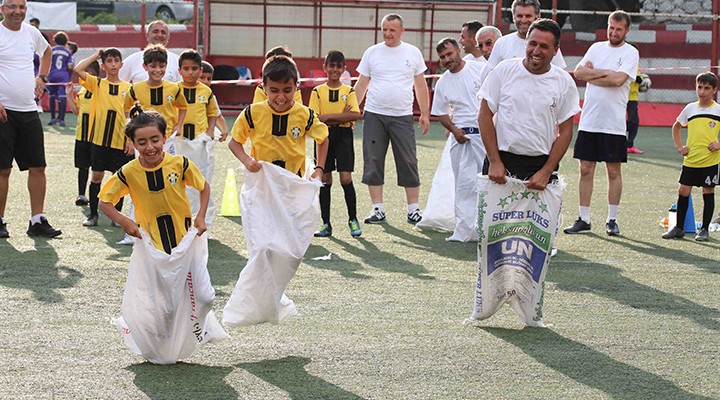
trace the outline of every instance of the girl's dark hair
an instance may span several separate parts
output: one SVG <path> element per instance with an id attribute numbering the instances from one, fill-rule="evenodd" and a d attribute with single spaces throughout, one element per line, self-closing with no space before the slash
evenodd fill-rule
<path id="1" fill-rule="evenodd" d="M 125 128 L 125 135 L 132 141 L 134 141 L 135 133 L 138 129 L 150 126 L 155 126 L 164 136 L 167 128 L 167 122 L 161 114 L 155 111 L 143 111 L 140 105 L 136 104 L 129 112 L 130 119 Z"/>

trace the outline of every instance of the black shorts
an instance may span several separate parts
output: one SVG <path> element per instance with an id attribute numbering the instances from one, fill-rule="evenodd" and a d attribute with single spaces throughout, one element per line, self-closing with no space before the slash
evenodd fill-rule
<path id="1" fill-rule="evenodd" d="M 531 156 L 519 155 L 503 151 L 499 151 L 500 157 L 507 171 L 507 175 L 525 181 L 529 180 L 534 174 L 544 166 L 548 159 L 549 155 Z M 553 172 L 550 176 L 548 183 L 554 182 L 558 180 L 558 172 L 559 165 L 556 165 Z M 490 163 L 486 156 L 483 166 L 482 175 L 488 175 Z"/>
<path id="2" fill-rule="evenodd" d="M 616 135 L 610 134 L 589 132 L 580 130 L 578 134 L 574 147 L 574 152 L 573 157 L 578 160 L 615 163 L 627 163 L 627 138 L 623 135 Z"/>
<path id="3" fill-rule="evenodd" d="M 76 168 L 83 169 L 89 168 L 91 165 L 92 143 L 87 141 L 81 141 L 75 140 L 74 159 L 74 163 Z"/>
<path id="4" fill-rule="evenodd" d="M 8 118 L 6 122 L 0 124 L 0 169 L 7 169 L 12 168 L 12 163 L 14 158 L 20 171 L 24 171 L 30 168 L 41 168 L 46 167 L 44 147 L 44 133 L 42 124 L 37 111 L 23 112 L 12 111 L 6 109 Z"/>
<path id="5" fill-rule="evenodd" d="M 683 166 L 678 183 L 689 186 L 712 188 L 719 184 L 720 174 L 720 165 L 717 165 L 708 167 L 698 168 Z"/>
<path id="6" fill-rule="evenodd" d="M 93 171 L 104 171 L 115 172 L 126 163 L 133 160 L 135 156 L 130 156 L 126 155 L 124 150 L 120 150 L 108 147 L 103 147 L 92 143 L 91 148 L 91 166 Z"/>
<path id="7" fill-rule="evenodd" d="M 352 172 L 354 169 L 354 161 L 355 157 L 354 146 L 353 129 L 349 127 L 342 127 L 334 126 L 329 128 L 329 144 L 326 162 L 324 168 L 325 172 L 330 172 L 336 170 L 339 172 Z"/>

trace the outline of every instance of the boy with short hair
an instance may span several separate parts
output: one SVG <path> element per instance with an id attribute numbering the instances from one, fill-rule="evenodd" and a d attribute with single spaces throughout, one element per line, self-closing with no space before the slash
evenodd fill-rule
<path id="1" fill-rule="evenodd" d="M 285 56 L 292 60 L 292 54 L 287 46 L 282 45 L 274 47 L 267 52 L 265 56 L 267 61 L 272 57 L 279 55 Z M 262 83 L 255 88 L 253 99 L 253 103 L 261 102 L 268 99 L 268 96 L 265 90 Z M 296 90 L 293 100 L 298 103 L 302 105 L 302 95 L 300 90 Z"/>
<path id="2" fill-rule="evenodd" d="M 130 88 L 130 84 L 119 79 L 118 73 L 122 65 L 122 56 L 118 48 L 108 48 L 97 52 L 83 60 L 74 67 L 74 71 L 78 76 L 83 87 L 92 94 L 92 132 L 90 136 L 91 145 L 91 165 L 92 173 L 89 194 L 90 213 L 83 223 L 84 226 L 98 226 L 98 196 L 105 171 L 115 172 L 123 165 L 134 158 L 134 150 L 132 144 L 125 139 L 124 131 L 126 123 L 124 106 Z M 92 63 L 101 60 L 100 66 L 106 73 L 106 79 L 86 73 L 85 69 Z M 122 199 L 116 205 L 119 211 L 122 207 Z"/>
<path id="3" fill-rule="evenodd" d="M 263 66 L 263 84 L 268 95 L 268 100 L 247 106 L 237 119 L 233 127 L 229 148 L 250 172 L 257 172 L 261 167 L 260 161 L 270 162 L 300 176 L 305 174 L 305 137 L 309 136 L 317 142 L 317 165 L 310 178 L 320 179 L 324 172 L 328 146 L 328 127 L 318 119 L 313 110 L 293 100 L 297 90 L 298 72 L 293 60 L 285 56 L 280 55 L 269 58 Z M 249 138 L 252 144 L 250 156 L 247 154 L 243 146 Z"/>
<path id="4" fill-rule="evenodd" d="M 217 105 L 211 89 L 204 84 L 199 82 L 199 78 L 202 71 L 202 59 L 199 53 L 191 48 L 182 52 L 179 57 L 179 72 L 183 80 L 179 84 L 187 104 L 187 109 L 182 129 L 177 133 L 182 137 L 189 140 L 193 140 L 198 135 L 205 132 L 210 138 L 214 138 L 214 133 L 218 112 Z"/>
<path id="5" fill-rule="evenodd" d="M 186 113 L 187 103 L 179 84 L 167 81 L 163 78 L 166 70 L 168 57 L 166 49 L 160 45 L 147 46 L 143 54 L 143 68 L 148 72 L 148 80 L 133 83 L 128 95 L 125 99 L 125 109 L 129 110 L 138 101 L 143 110 L 156 110 L 167 120 L 166 137 L 170 137 L 173 133 L 183 134 L 179 130 L 183 125 Z"/>
<path id="6" fill-rule="evenodd" d="M 74 84 L 70 81 L 66 87 L 68 106 L 73 113 L 78 116 L 76 130 L 76 137 L 74 151 L 74 162 L 75 166 L 78 170 L 78 195 L 75 202 L 77 206 L 89 205 L 89 202 L 85 195 L 87 183 L 89 176 L 89 169 L 91 165 L 91 154 L 92 144 L 90 140 L 92 125 L 92 92 L 88 92 L 86 88 L 82 87 L 76 96 L 74 90 Z M 100 68 L 98 63 L 95 61 L 85 68 L 85 72 L 95 76 L 99 76 Z"/>
<path id="7" fill-rule="evenodd" d="M 696 91 L 699 101 L 688 104 L 679 115 L 672 128 L 673 139 L 677 151 L 684 156 L 684 160 L 679 182 L 677 205 L 677 222 L 674 228 L 661 236 L 665 239 L 683 238 L 685 233 L 684 224 L 689 205 L 689 197 L 693 186 L 702 187 L 704 205 L 703 210 L 702 227 L 695 237 L 695 241 L 709 241 L 709 225 L 714 212 L 714 187 L 719 184 L 720 174 L 720 145 L 718 136 L 720 132 L 720 106 L 714 100 L 717 91 L 718 77 L 710 71 L 696 75 Z M 680 128 L 688 127 L 687 141 L 684 147 L 681 143 Z"/>
<path id="8" fill-rule="evenodd" d="M 48 78 L 50 83 L 66 83 L 70 81 L 74 65 L 72 53 L 66 46 L 68 42 L 68 37 L 66 33 L 59 31 L 52 37 L 57 45 L 52 48 L 52 60 Z M 66 98 L 65 85 L 51 85 L 46 86 L 49 94 L 49 106 L 51 114 L 51 118 L 48 125 L 53 125 L 57 122 L 60 127 L 65 127 L 64 119 L 66 111 Z M 55 114 L 56 106 L 58 107 L 58 113 L 57 120 Z"/>
<path id="9" fill-rule="evenodd" d="M 217 102 L 217 97 L 215 96 L 212 98 L 215 102 L 216 107 L 218 111 L 218 116 L 216 122 L 216 127 L 220 132 L 219 142 L 223 142 L 227 138 L 229 131 L 227 123 Z M 209 87 L 211 87 L 211 85 L 214 73 L 214 67 L 207 61 L 203 60 L 201 65 L 202 67 L 202 71 L 198 80 L 200 82 L 204 84 Z"/>
<path id="10" fill-rule="evenodd" d="M 332 226 L 330 220 L 330 210 L 332 179 L 332 171 L 337 170 L 340 177 L 340 182 L 343 189 L 348 213 L 348 225 L 352 237 L 359 237 L 362 233 L 356 213 L 356 193 L 352 179 L 352 173 L 354 169 L 354 148 L 353 137 L 354 121 L 360 118 L 359 107 L 354 89 L 339 80 L 345 69 L 345 58 L 342 52 L 333 50 L 328 53 L 324 62 L 323 69 L 327 75 L 327 82 L 314 88 L 310 96 L 309 107 L 317 113 L 319 120 L 329 126 L 329 142 L 327 158 L 324 167 L 323 181 L 324 185 L 320 190 L 319 194 L 321 213 L 323 224 L 315 234 L 316 238 L 332 236 Z"/>

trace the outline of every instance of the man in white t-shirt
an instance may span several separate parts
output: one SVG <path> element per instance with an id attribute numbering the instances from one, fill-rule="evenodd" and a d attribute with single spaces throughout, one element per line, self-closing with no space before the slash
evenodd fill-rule
<path id="1" fill-rule="evenodd" d="M 573 116 L 580 111 L 578 90 L 569 73 L 551 63 L 559 47 L 560 28 L 553 20 L 541 19 L 534 22 L 529 29 L 525 58 L 506 60 L 494 68 L 487 77 L 479 93 L 481 100 L 479 119 L 481 134 L 487 154 L 487 160 L 483 169 L 493 182 L 504 184 L 508 175 L 527 181 L 527 188 L 543 191 L 548 183 L 557 179 L 556 173 L 560 161 L 566 152 L 572 138 Z"/>
<path id="2" fill-rule="evenodd" d="M 575 78 L 587 82 L 584 105 L 579 124 L 578 133 L 574 148 L 574 156 L 580 163 L 579 197 L 580 217 L 571 225 L 563 230 L 568 234 L 587 232 L 591 230 L 590 209 L 596 163 L 605 161 L 608 180 L 608 216 L 606 222 L 606 234 L 612 236 L 620 235 L 617 218 L 622 189 L 621 165 L 627 161 L 626 114 L 630 82 L 635 78 L 639 61 L 639 54 L 636 48 L 625 42 L 625 38 L 630 29 L 630 16 L 623 11 L 614 11 L 608 18 L 607 41 L 594 43 L 575 69 Z"/>
<path id="3" fill-rule="evenodd" d="M 39 30 L 24 22 L 27 12 L 27 4 L 25 0 L 3 0 L 1 7 L 3 18 L 0 28 L 0 238 L 9 238 L 6 219 L 4 219 L 9 187 L 9 180 L 14 159 L 20 171 L 28 170 L 28 178 L 27 185 L 30 198 L 31 217 L 27 232 L 29 236 L 55 237 L 63 233 L 49 225 L 44 213 L 44 204 L 46 189 L 46 162 L 44 148 L 44 132 L 35 101 L 43 92 L 48 79 L 52 55 L 48 42 L 44 39 Z M 33 60 L 34 53 L 40 55 L 40 63 L 37 76 L 35 76 Z"/>
<path id="4" fill-rule="evenodd" d="M 485 157 L 485 153 L 478 125 L 479 100 L 477 94 L 481 86 L 486 67 L 485 63 L 467 62 L 461 57 L 458 42 L 451 38 L 444 38 L 437 44 L 436 49 L 440 63 L 446 70 L 436 84 L 433 100 L 431 114 L 438 116 L 441 123 L 451 134 L 450 156 L 455 183 L 455 228 L 449 241 L 477 241 L 476 223 L 477 217 L 477 174 L 481 172 Z"/>
<path id="5" fill-rule="evenodd" d="M 514 0 L 511 6 L 514 24 L 516 25 L 517 32 L 503 36 L 495 42 L 492 52 L 488 62 L 492 68 L 496 67 L 501 61 L 513 58 L 521 57 L 525 58 L 526 40 L 526 35 L 531 24 L 540 17 L 540 4 L 538 0 Z M 567 67 L 559 47 L 551 63 L 561 68 Z"/>
<path id="6" fill-rule="evenodd" d="M 495 43 L 498 39 L 502 37 L 502 33 L 497 27 L 493 26 L 484 26 L 477 31 L 475 39 L 478 48 L 482 53 L 485 60 L 489 60 Z"/>
<path id="7" fill-rule="evenodd" d="M 413 89 L 421 112 L 418 126 L 422 128 L 422 135 L 426 134 L 429 127 L 429 97 L 424 72 L 427 68 L 421 52 L 417 47 L 401 41 L 404 30 L 402 17 L 396 14 L 387 14 L 382 20 L 383 42 L 373 45 L 365 51 L 357 68 L 359 75 L 355 88 L 359 105 L 368 93 L 364 111 L 363 134 L 363 158 L 364 162 L 362 182 L 368 185 L 373 208 L 365 223 L 384 223 L 386 218 L 383 200 L 384 168 L 388 146 L 392 144 L 396 167 L 398 185 L 405 188 L 407 204 L 407 221 L 414 225 L 423 218 L 419 207 L 419 189 L 420 185 L 413 120 Z"/>
<path id="8" fill-rule="evenodd" d="M 483 24 L 476 20 L 463 23 L 460 35 L 459 43 L 462 47 L 467 56 L 462 58 L 466 61 L 472 61 L 486 63 L 487 59 L 483 55 L 482 50 L 477 47 L 477 43 L 475 37 L 479 29 L 483 28 Z"/>
<path id="9" fill-rule="evenodd" d="M 144 49 L 129 56 L 123 61 L 123 65 L 119 73 L 120 79 L 131 83 L 136 83 L 148 79 L 148 73 L 143 67 L 143 55 Z M 163 20 L 156 20 L 149 23 L 147 26 L 146 34 L 148 45 L 162 45 L 167 49 L 170 37 L 170 33 L 168 25 Z M 167 50 L 168 60 L 164 79 L 170 82 L 178 82 L 182 80 L 179 74 L 179 56 Z"/>

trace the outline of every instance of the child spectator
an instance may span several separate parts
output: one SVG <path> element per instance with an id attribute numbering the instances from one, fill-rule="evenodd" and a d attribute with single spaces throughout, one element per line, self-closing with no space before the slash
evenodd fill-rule
<path id="1" fill-rule="evenodd" d="M 684 160 L 679 180 L 679 184 L 677 204 L 677 222 L 674 228 L 662 235 L 664 239 L 683 238 L 685 233 L 684 222 L 689 206 L 689 198 L 693 186 L 702 187 L 704 205 L 703 210 L 702 226 L 695 237 L 695 241 L 709 241 L 709 225 L 714 212 L 714 187 L 719 184 L 720 145 L 718 137 L 720 130 L 720 106 L 714 100 L 717 91 L 718 79 L 716 75 L 711 72 L 700 73 L 696 78 L 696 92 L 699 101 L 688 104 L 679 115 L 672 128 L 674 144 L 679 153 L 684 156 Z M 688 128 L 686 145 L 681 144 L 681 128 Z"/>
<path id="2" fill-rule="evenodd" d="M 68 38 L 66 33 L 59 31 L 52 37 L 57 45 L 52 48 L 52 60 L 49 75 L 49 84 L 47 90 L 49 94 L 49 107 L 51 115 L 49 125 L 54 125 L 56 122 L 61 128 L 65 126 L 64 118 L 67 106 L 65 88 L 65 83 L 69 82 L 72 74 L 74 63 L 71 52 L 66 46 L 68 42 Z M 56 117 L 56 105 L 58 108 L 57 120 Z M 62 82 L 62 86 L 57 84 Z"/>
<path id="3" fill-rule="evenodd" d="M 92 174 L 89 189 L 89 197 L 90 213 L 83 223 L 84 226 L 98 226 L 98 196 L 105 171 L 115 172 L 123 165 L 133 159 L 134 151 L 132 144 L 125 139 L 124 130 L 126 122 L 124 104 L 131 85 L 118 77 L 118 72 L 122 66 L 122 55 L 116 47 L 103 50 L 100 50 L 82 61 L 75 66 L 74 70 L 81 80 L 81 84 L 88 92 L 92 93 L 92 132 L 90 136 L 91 146 L 91 162 Z M 100 78 L 84 71 L 88 66 L 97 60 L 101 60 L 101 68 L 106 72 L 106 78 Z M 122 199 L 116 205 L 119 211 L 122 207 Z"/>
<path id="4" fill-rule="evenodd" d="M 354 169 L 354 148 L 353 137 L 354 121 L 360 118 L 359 109 L 356 96 L 353 88 L 340 82 L 340 77 L 346 69 L 344 54 L 339 51 L 329 51 L 325 59 L 323 69 L 327 75 L 327 83 L 315 87 L 310 96 L 309 107 L 316 112 L 320 121 L 329 126 L 329 141 L 327 157 L 324 166 L 323 185 L 319 194 L 321 213 L 323 224 L 315 234 L 316 237 L 327 237 L 332 235 L 332 227 L 330 219 L 330 212 L 332 177 L 331 171 L 337 170 L 344 193 L 348 214 L 348 225 L 352 237 L 359 237 L 362 233 L 356 213 L 356 193 L 352 179 L 352 173 Z"/>
<path id="5" fill-rule="evenodd" d="M 192 140 L 198 135 L 205 133 L 213 139 L 218 112 L 216 100 L 211 89 L 204 84 L 199 82 L 199 78 L 202 71 L 202 59 L 199 53 L 191 48 L 182 52 L 179 58 L 179 72 L 183 80 L 179 84 L 187 103 L 187 110 L 180 134 L 185 139 Z"/>
<path id="6" fill-rule="evenodd" d="M 220 134 L 219 141 L 222 142 L 227 138 L 229 131 L 227 123 L 217 102 L 217 97 L 213 96 L 213 100 L 215 101 L 218 112 L 218 117 L 216 121 L 216 130 L 219 130 Z M 204 84 L 209 87 L 211 87 L 211 85 L 214 73 L 214 67 L 209 62 L 202 60 L 202 71 L 198 80 L 200 82 Z"/>
<path id="7" fill-rule="evenodd" d="M 74 162 L 75 166 L 78 170 L 78 195 L 75 202 L 76 206 L 84 206 L 90 203 L 85 195 L 91 162 L 91 154 L 92 144 L 90 140 L 92 125 L 91 102 L 93 93 L 82 87 L 76 96 L 74 90 L 74 84 L 70 81 L 66 87 L 67 96 L 69 108 L 77 117 L 76 136 L 74 152 Z M 94 61 L 85 68 L 85 72 L 95 76 L 99 76 L 100 68 L 98 62 Z"/>

